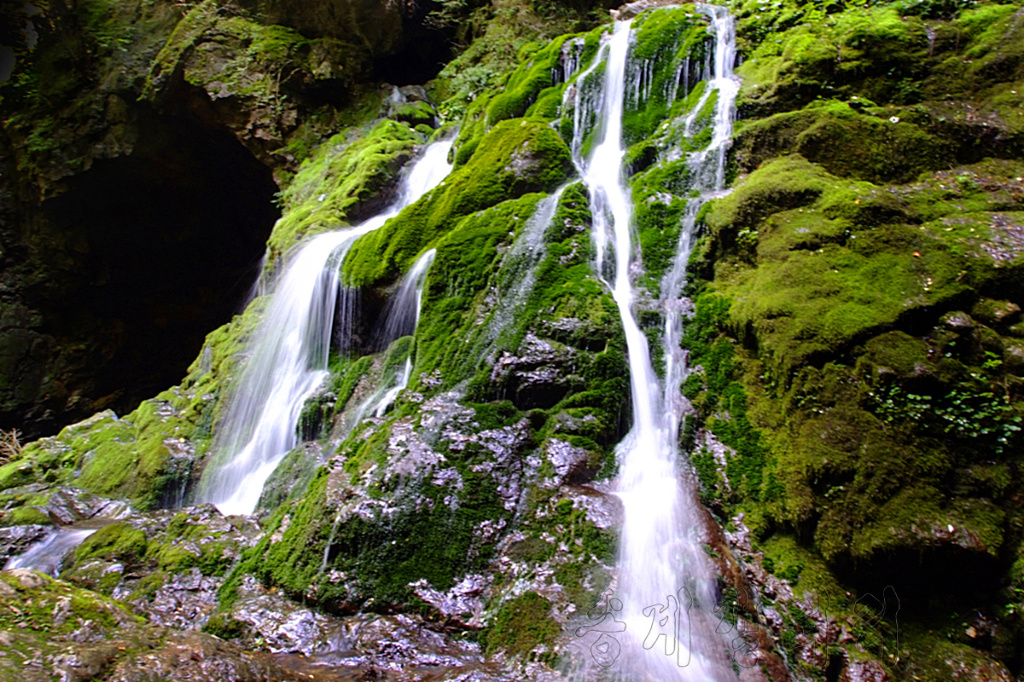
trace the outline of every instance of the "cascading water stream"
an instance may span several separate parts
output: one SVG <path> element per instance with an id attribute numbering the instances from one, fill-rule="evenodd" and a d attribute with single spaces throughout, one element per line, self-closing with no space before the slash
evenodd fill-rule
<path id="1" fill-rule="evenodd" d="M 3 569 L 27 568 L 58 577 L 63 560 L 92 534 L 96 531 L 99 527 L 71 527 L 56 530 L 21 554 L 8 559 Z"/>
<path id="2" fill-rule="evenodd" d="M 424 287 L 430 266 L 433 262 L 436 252 L 433 248 L 422 254 L 403 279 L 398 291 L 389 304 L 383 336 L 384 342 L 390 342 L 415 333 L 419 321 Z M 391 381 L 384 384 L 360 406 L 355 422 L 371 411 L 376 417 L 382 417 L 387 409 L 407 386 L 412 372 L 412 350 L 411 345 L 400 372 L 390 377 Z"/>
<path id="3" fill-rule="evenodd" d="M 632 204 L 622 171 L 623 149 L 622 127 L 631 21 L 616 24 L 606 49 L 603 97 L 598 115 L 599 140 L 588 160 L 579 156 L 584 131 L 575 130 L 573 150 L 591 198 L 597 256 L 596 270 L 602 278 L 613 264 L 615 276 L 607 283 L 619 310 L 627 346 L 633 413 L 632 428 L 618 448 L 620 470 L 615 489 L 623 504 L 624 516 L 615 596 L 624 607 L 620 617 L 626 624 L 614 670 L 624 679 L 679 680 L 735 680 L 724 639 L 714 631 L 717 620 L 711 614 L 716 602 L 715 573 L 697 539 L 700 524 L 694 491 L 685 487 L 677 464 L 679 457 L 677 439 L 680 414 L 676 399 L 685 368 L 671 367 L 663 390 L 653 369 L 647 339 L 633 315 L 634 291 L 630 280 Z M 718 165 L 712 176 L 719 189 L 724 177 L 724 151 L 731 134 L 731 111 L 736 89 L 731 72 L 733 55 L 731 21 L 725 9 L 701 6 L 711 16 L 716 34 L 715 79 L 705 85 L 704 104 L 714 89 L 719 91 L 714 138 L 710 149 L 692 156 L 691 164 L 701 166 L 701 177 L 708 158 Z M 685 228 L 672 270 L 675 278 L 666 305 L 666 357 L 675 363 L 682 317 L 677 303 L 683 283 L 694 219 Z M 579 109 L 579 85 L 574 119 L 578 124 L 587 118 Z M 614 262 L 606 263 L 606 245 L 611 243 Z M 698 187 L 702 192 L 715 187 Z"/>
<path id="4" fill-rule="evenodd" d="M 274 289 L 269 306 L 253 338 L 251 359 L 230 402 L 211 449 L 216 453 L 200 484 L 198 499 L 215 504 L 225 514 L 249 514 L 255 509 L 266 480 L 298 440 L 296 429 L 304 402 L 325 380 L 340 286 L 340 266 L 349 248 L 359 237 L 376 229 L 441 182 L 451 169 L 447 159 L 452 140 L 431 144 L 406 177 L 398 201 L 389 210 L 353 228 L 318 235 L 295 252 L 286 263 Z"/>
<path id="5" fill-rule="evenodd" d="M 684 353 L 680 347 L 683 331 L 684 306 L 682 296 L 686 281 L 686 267 L 691 254 L 697 216 L 706 201 L 722 193 L 725 183 L 726 152 L 732 135 L 735 101 L 740 85 L 733 72 L 736 56 L 734 23 L 726 9 L 714 6 L 703 6 L 711 15 L 716 38 L 715 43 L 714 78 L 706 86 L 706 93 L 717 92 L 712 139 L 707 148 L 691 153 L 688 161 L 693 189 L 700 194 L 688 201 L 682 222 L 675 258 L 662 283 L 662 305 L 665 312 L 664 344 L 666 367 L 665 413 L 675 415 L 670 422 L 674 440 L 678 435 L 678 428 L 683 415 L 684 400 L 680 394 L 680 388 L 688 370 Z"/>

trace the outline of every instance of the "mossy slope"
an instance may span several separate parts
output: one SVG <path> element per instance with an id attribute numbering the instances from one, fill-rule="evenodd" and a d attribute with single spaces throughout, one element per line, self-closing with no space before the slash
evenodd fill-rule
<path id="1" fill-rule="evenodd" d="M 1015 244 L 1023 204 L 1021 155 L 1019 7 L 997 3 L 894 3 L 841 7 L 782 2 L 771 12 L 749 1 L 738 8 L 740 45 L 746 46 L 737 135 L 731 158 L 736 188 L 703 211 L 704 236 L 691 263 L 696 313 L 686 329 L 693 371 L 684 390 L 699 414 L 685 434 L 705 502 L 724 518 L 749 526 L 763 566 L 856 621 L 856 599 L 893 587 L 905 609 L 876 619 L 880 630 L 853 632 L 859 643 L 842 655 L 849 667 L 862 655 L 880 661 L 895 678 L 944 679 L 957 667 L 1002 679 L 1019 668 L 1017 607 L 1005 604 L 1017 585 L 1010 567 L 1018 552 L 1020 507 L 1014 497 L 1023 408 L 1017 334 L 1021 295 L 1021 253 Z M 1004 634 L 984 640 L 948 623 L 969 610 L 1005 624 Z M 809 659 L 796 668 L 813 675 Z"/>

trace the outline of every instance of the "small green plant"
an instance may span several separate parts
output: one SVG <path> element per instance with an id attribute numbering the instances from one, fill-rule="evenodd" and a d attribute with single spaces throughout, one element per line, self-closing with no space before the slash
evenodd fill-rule
<path id="1" fill-rule="evenodd" d="M 756 251 L 758 240 L 758 231 L 748 228 L 742 228 L 737 235 L 737 247 L 741 253 L 753 255 Z"/>
<path id="2" fill-rule="evenodd" d="M 1024 589 L 1014 587 L 1012 590 L 1011 601 L 1010 601 L 1004 605 L 1004 611 L 1006 616 L 1009 617 L 1019 614 L 1024 610 L 1022 607 L 1022 602 L 1024 602 Z"/>
<path id="3" fill-rule="evenodd" d="M 941 398 L 926 395 L 906 393 L 896 384 L 890 384 L 869 394 L 875 401 L 874 411 L 885 423 L 890 424 L 906 420 L 916 422 L 930 423 L 947 434 L 964 439 L 994 438 L 996 453 L 1002 453 L 1010 442 L 1022 429 L 1023 417 L 1017 415 L 1007 400 L 990 391 L 976 391 L 961 387 L 954 388 Z M 1002 362 L 991 357 L 986 362 L 986 369 L 996 369 Z"/>

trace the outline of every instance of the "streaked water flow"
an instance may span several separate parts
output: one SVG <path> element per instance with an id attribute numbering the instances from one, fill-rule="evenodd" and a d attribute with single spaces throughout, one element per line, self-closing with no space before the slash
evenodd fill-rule
<path id="1" fill-rule="evenodd" d="M 694 223 L 700 204 L 724 183 L 724 152 L 731 134 L 732 104 L 738 86 L 731 72 L 735 53 L 731 18 L 723 8 L 699 6 L 712 20 L 715 37 L 714 79 L 708 78 L 696 113 L 705 105 L 713 92 L 718 92 L 712 144 L 689 158 L 702 199 L 691 200 L 663 305 L 666 315 L 665 346 L 669 374 L 663 387 L 653 369 L 647 339 L 634 317 L 635 294 L 630 278 L 634 249 L 631 238 L 632 204 L 622 169 L 624 152 L 622 117 L 626 92 L 641 93 L 639 83 L 626 83 L 631 21 L 618 23 L 595 63 L 605 59 L 604 85 L 596 122 L 599 138 L 589 158 L 579 156 L 586 131 L 575 129 L 573 150 L 591 198 L 598 274 L 605 280 L 618 307 L 627 345 L 633 414 L 633 426 L 617 450 L 620 468 L 615 490 L 625 506 L 615 597 L 621 602 L 626 629 L 620 637 L 622 651 L 613 668 L 618 678 L 641 680 L 735 680 L 725 641 L 714 629 L 719 620 L 711 615 L 717 600 L 714 569 L 699 543 L 699 512 L 692 484 L 680 471 L 677 438 L 681 414 L 679 387 L 685 375 L 685 358 L 678 349 L 683 320 L 681 297 Z M 577 125 L 585 121 L 577 85 L 574 118 Z M 695 112 L 684 122 L 688 136 L 697 117 Z M 644 69 L 637 69 L 638 78 L 644 78 Z"/>
<path id="2" fill-rule="evenodd" d="M 424 288 L 427 278 L 427 274 L 436 254 L 435 249 L 430 249 L 418 258 L 414 265 L 403 279 L 395 296 L 391 299 L 386 314 L 387 318 L 384 329 L 384 341 L 388 342 L 415 334 L 420 315 Z M 379 388 L 360 408 L 358 418 L 371 411 L 376 417 L 382 417 L 387 409 L 407 386 L 412 373 L 413 363 L 413 350 L 410 342 L 401 371 L 385 377 Z"/>
<path id="3" fill-rule="evenodd" d="M 451 169 L 447 159 L 452 140 L 431 144 L 404 179 L 398 201 L 388 210 L 355 227 L 316 236 L 290 255 L 275 283 L 267 311 L 253 337 L 249 361 L 213 441 L 214 460 L 204 473 L 198 496 L 201 501 L 214 503 L 224 514 L 246 514 L 254 511 L 266 480 L 298 440 L 296 429 L 304 401 L 319 388 L 326 378 L 336 307 L 342 307 L 337 343 L 344 347 L 350 326 L 345 322 L 352 298 L 340 288 L 340 265 L 350 247 L 358 238 L 382 226 L 390 218 L 440 183 Z"/>
<path id="4" fill-rule="evenodd" d="M 22 554 L 9 558 L 4 566 L 4 570 L 19 568 L 29 568 L 56 577 L 58 576 L 64 559 L 99 528 L 64 528 L 56 530 L 40 541 L 34 544 Z"/>

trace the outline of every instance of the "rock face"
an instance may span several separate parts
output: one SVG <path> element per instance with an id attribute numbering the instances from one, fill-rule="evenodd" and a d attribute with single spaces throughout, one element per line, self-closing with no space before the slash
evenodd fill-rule
<path id="1" fill-rule="evenodd" d="M 687 331 L 694 366 L 687 392 L 699 414 L 692 442 L 703 498 L 725 519 L 743 507 L 755 561 L 766 571 L 753 576 L 782 630 L 782 643 L 801 670 L 833 670 L 839 679 L 951 678 L 964 674 L 1001 679 L 1019 668 L 1017 610 L 995 607 L 1018 569 L 1009 569 L 1020 549 L 1013 528 L 1019 513 L 1013 462 L 1022 418 L 1014 339 L 1020 293 L 1014 232 L 1022 205 L 1022 127 L 1016 83 L 1021 77 L 1021 13 L 1008 5 L 994 4 L 960 12 L 902 12 L 893 7 L 841 12 L 822 22 L 807 14 L 798 26 L 783 28 L 751 8 L 740 12 L 739 31 L 752 56 L 737 72 L 744 79 L 738 106 L 746 120 L 732 150 L 737 177 L 732 194 L 713 203 L 706 217 L 707 234 L 694 267 L 700 278 L 695 317 Z M 868 646 L 882 668 L 816 658 L 807 649 L 815 637 L 829 637 L 831 618 L 845 597 L 853 608 L 834 620 L 841 643 L 870 610 L 884 626 Z M 954 628 L 918 630 L 907 610 L 912 602 L 923 605 L 924 622 L 972 603 L 982 619 L 1001 618 L 1005 626 L 1002 643 Z M 795 595 L 817 592 L 814 604 L 795 602 L 772 585 L 778 577 L 793 586 Z M 959 575 L 986 576 L 987 596 L 963 586 Z M 965 50 L 971 50 L 977 64 L 955 81 Z M 899 72 L 908 91 L 876 75 Z M 969 25 L 978 27 L 963 44 L 951 36 Z M 803 628 L 800 613 L 819 624 Z M 760 67 L 779 68 L 770 79 Z"/>
<path id="2" fill-rule="evenodd" d="M 331 130 L 331 120 L 374 73 L 374 62 L 405 49 L 404 32 L 420 30 L 402 2 L 341 2 L 308 4 L 288 1 L 181 5 L 170 1 L 95 2 L 79 8 L 54 5 L 28 16 L 13 10 L 12 25 L 30 24 L 34 38 L 30 45 L 18 32 L 3 38 L 16 53 L 14 72 L 4 91 L 0 153 L 0 260 L 4 301 L 0 313 L 0 426 L 39 436 L 104 408 L 127 414 L 140 400 L 176 382 L 201 347 L 203 335 L 227 320 L 243 304 L 277 213 L 275 173 L 291 173 L 312 142 Z M 441 35 L 418 35 L 420 45 L 440 44 Z"/>
<path id="3" fill-rule="evenodd" d="M 313 5 L 286 0 L 243 0 L 242 5 L 251 7 L 262 16 L 267 23 L 289 26 L 312 38 L 326 37 L 341 38 L 357 47 L 361 51 L 373 57 L 394 51 L 402 40 L 403 4 L 391 1 L 379 2 L 372 0 L 331 0 Z"/>
<path id="4" fill-rule="evenodd" d="M 213 636 L 197 633 L 186 633 L 153 626 L 127 611 L 122 605 L 101 595 L 57 581 L 29 570 L 0 571 L 0 602 L 4 607 L 1 632 L 0 674 L 9 679 L 54 679 L 75 680 L 98 679 L 139 680 L 154 679 L 259 680 L 273 679 L 294 680 L 310 678 L 283 668 L 265 655 L 246 652 Z"/>
<path id="5" fill-rule="evenodd" d="M 615 495 L 616 449 L 630 423 L 628 367 L 618 312 L 594 266 L 591 206 L 569 152 L 594 143 L 573 131 L 600 100 L 587 74 L 607 28 L 579 32 L 596 3 L 418 3 L 264 0 L 191 3 L 93 0 L 33 17 L 40 42 L 15 45 L 19 78 L 0 88 L 0 417 L 44 425 L 111 407 L 21 449 L 9 446 L 0 463 L 0 559 L 19 555 L 50 535 L 102 517 L 104 524 L 59 562 L 59 581 L 24 570 L 0 572 L 0 671 L 65 679 L 556 679 L 600 665 L 583 633 L 614 597 L 621 504 Z M 718 568 L 714 630 L 744 655 L 739 680 L 1013 679 L 1024 669 L 1019 451 L 1024 439 L 1024 118 L 1024 13 L 1001 2 L 818 5 L 737 3 L 741 123 L 729 153 L 730 191 L 703 207 L 685 298 L 665 304 L 686 311 L 684 346 L 690 370 L 677 403 L 690 409 L 680 439 L 686 481 L 705 506 L 694 529 Z M 291 248 L 312 235 L 364 220 L 392 202 L 398 178 L 428 142 L 454 134 L 453 170 L 437 188 L 355 243 L 340 266 L 347 287 L 334 324 L 348 324 L 351 341 L 331 354 L 326 380 L 301 409 L 299 445 L 283 459 L 253 516 L 228 517 L 194 499 L 215 432 L 246 364 L 266 297 L 205 337 L 222 319 L 211 304 L 265 252 L 257 294 L 271 287 Z M 706 20 L 692 6 L 643 1 L 622 7 L 637 28 L 624 121 L 625 165 L 635 206 L 637 317 L 654 350 L 660 348 L 662 286 L 692 197 L 688 153 L 708 146 L 713 100 L 699 107 L 710 50 Z M 426 26 L 441 26 L 474 43 L 427 86 L 380 83 L 415 46 Z M 427 249 L 434 250 L 413 335 L 382 341 L 379 331 L 400 279 Z M 364 404 L 409 356 L 409 381 L 387 408 L 369 416 Z M 183 354 L 166 379 L 131 379 L 136 393 L 123 393 L 124 376 L 165 357 L 164 339 Z"/>

